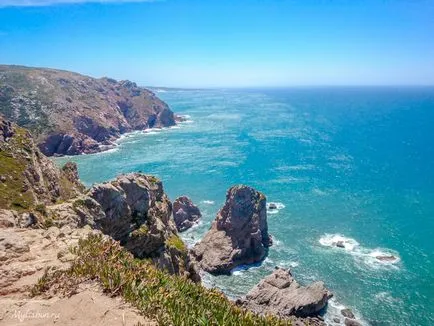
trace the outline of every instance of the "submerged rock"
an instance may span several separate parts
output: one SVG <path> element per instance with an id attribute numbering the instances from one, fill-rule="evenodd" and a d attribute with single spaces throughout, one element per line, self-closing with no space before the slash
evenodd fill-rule
<path id="1" fill-rule="evenodd" d="M 271 238 L 268 233 L 266 206 L 266 199 L 263 194 L 250 187 L 242 185 L 230 187 L 226 196 L 226 201 L 224 205 L 217 214 L 216 218 L 207 234 L 193 249 L 192 253 L 202 269 L 208 272 L 216 274 L 229 273 L 234 267 L 245 264 L 250 264 L 263 260 L 267 253 L 267 249 L 271 244 Z"/>
<path id="2" fill-rule="evenodd" d="M 341 313 L 344 317 L 348 317 L 349 318 L 354 319 L 355 317 L 352 311 L 350 310 L 352 309 L 345 308 L 347 309 L 343 309 L 342 308 Z"/>
<path id="3" fill-rule="evenodd" d="M 188 229 L 198 222 L 201 217 L 200 209 L 195 205 L 193 203 L 190 198 L 185 196 L 181 196 L 176 199 L 173 203 L 173 217 L 177 228 L 180 232 L 184 231 Z"/>
<path id="4" fill-rule="evenodd" d="M 274 203 L 269 203 L 268 208 L 271 210 L 276 210 L 277 209 L 277 205 Z"/>
<path id="5" fill-rule="evenodd" d="M 347 318 L 346 317 L 344 322 L 345 326 L 361 326 L 363 325 L 359 322 L 353 319 Z"/>
<path id="6" fill-rule="evenodd" d="M 287 318 L 291 316 L 301 317 L 316 316 L 327 304 L 332 295 L 324 286 L 323 282 L 315 282 L 305 287 L 298 284 L 291 275 L 290 271 L 282 268 L 277 268 L 274 272 L 262 280 L 248 293 L 246 297 L 238 301 L 241 306 L 260 314 L 273 314 L 283 318 Z"/>
<path id="7" fill-rule="evenodd" d="M 392 255 L 382 255 L 374 257 L 378 260 L 386 262 L 395 262 L 397 259 L 398 258 Z"/>

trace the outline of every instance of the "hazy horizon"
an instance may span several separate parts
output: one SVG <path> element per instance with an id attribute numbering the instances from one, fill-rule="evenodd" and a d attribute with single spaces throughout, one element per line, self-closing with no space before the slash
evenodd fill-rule
<path id="1" fill-rule="evenodd" d="M 129 79 L 143 86 L 181 88 L 223 88 L 365 86 L 434 86 L 434 3 L 425 0 L 384 2 L 370 0 L 360 3 L 344 0 L 326 2 L 310 0 L 302 2 L 290 1 L 215 1 L 177 0 L 155 1 L 133 0 L 0 0 L 0 63 L 68 70 L 95 77 L 107 76 L 118 79 Z"/>

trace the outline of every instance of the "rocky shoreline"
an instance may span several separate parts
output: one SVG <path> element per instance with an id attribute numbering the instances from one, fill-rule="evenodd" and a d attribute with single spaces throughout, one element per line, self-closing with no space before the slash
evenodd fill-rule
<path id="1" fill-rule="evenodd" d="M 200 283 L 202 273 L 227 274 L 235 267 L 263 261 L 272 243 L 272 236 L 268 233 L 266 196 L 253 188 L 243 185 L 236 185 L 227 190 L 225 203 L 218 213 L 207 234 L 191 249 L 187 248 L 177 232 L 186 230 L 200 220 L 201 214 L 198 208 L 185 196 L 178 198 L 172 203 L 164 191 L 162 182 L 155 177 L 138 173 L 121 175 L 111 181 L 95 185 L 86 190 L 79 181 L 76 164 L 68 163 L 60 170 L 41 153 L 34 142 L 30 133 L 1 117 L 0 122 L 0 158 L 2 162 L 0 173 L 0 249 L 0 272 L 2 279 L 0 286 L 0 320 L 9 318 L 12 311 L 29 297 L 30 286 L 42 278 L 47 268 L 61 271 L 67 269 L 75 259 L 74 253 L 68 251 L 68 247 L 77 245 L 79 239 L 94 234 L 99 234 L 118 243 L 137 259 L 149 261 L 160 270 L 195 283 Z M 277 268 L 274 272 L 263 279 L 244 297 L 233 303 L 243 310 L 250 311 L 259 316 L 273 315 L 294 325 L 325 325 L 322 315 L 332 294 L 321 281 L 302 287 L 288 270 Z M 342 313 L 346 325 L 359 325 L 350 310 Z M 98 300 L 105 301 L 104 296 L 98 296 L 92 287 L 85 286 L 78 294 L 86 295 L 93 291 Z M 18 162 L 25 162 L 19 171 L 15 171 Z M 12 188 L 17 190 L 11 193 Z"/>
<path id="2" fill-rule="evenodd" d="M 133 82 L 127 80 L 119 81 L 109 78 L 94 78 L 67 71 L 29 67 L 0 65 L 0 112 L 9 120 L 31 131 L 40 150 L 47 156 L 79 155 L 99 152 L 113 145 L 113 142 L 123 134 L 132 131 L 175 126 L 182 118 L 175 115 L 165 103 L 149 90 L 138 86 Z"/>

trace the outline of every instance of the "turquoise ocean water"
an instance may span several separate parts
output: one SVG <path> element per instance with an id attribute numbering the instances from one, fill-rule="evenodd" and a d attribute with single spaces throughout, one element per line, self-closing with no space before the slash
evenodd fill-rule
<path id="1" fill-rule="evenodd" d="M 59 165 L 69 159 L 78 162 L 80 176 L 87 185 L 108 180 L 123 172 L 140 171 L 160 176 L 171 199 L 186 193 L 201 209 L 204 216 L 201 224 L 182 235 L 190 245 L 202 237 L 224 201 L 226 189 L 239 182 L 250 185 L 265 193 L 269 201 L 278 203 L 278 210 L 268 214 L 269 230 L 275 240 L 268 257 L 261 265 L 236 270 L 231 276 L 205 277 L 206 283 L 220 287 L 231 297 L 243 295 L 277 265 L 290 268 L 297 279 L 303 283 L 322 279 L 335 295 L 325 316 L 330 321 L 341 306 L 351 307 L 366 325 L 434 325 L 434 88 L 296 88 L 291 89 L 241 90 L 194 90 L 156 91 L 176 113 L 188 116 L 188 121 L 174 128 L 129 134 L 121 139 L 117 148 L 105 153 L 57 159 Z M 382 263 L 374 257 L 381 254 L 392 255 L 400 258 L 392 263 Z M 331 243 L 343 240 L 346 248 L 334 248 Z"/>

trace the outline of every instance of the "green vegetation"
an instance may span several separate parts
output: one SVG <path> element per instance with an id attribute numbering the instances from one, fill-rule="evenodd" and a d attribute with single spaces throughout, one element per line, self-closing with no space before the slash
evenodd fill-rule
<path id="1" fill-rule="evenodd" d="M 263 317 L 244 310 L 236 306 L 231 302 L 220 292 L 214 289 L 207 289 L 183 277 L 171 275 L 158 269 L 148 261 L 136 259 L 113 240 L 106 240 L 100 235 L 91 235 L 86 239 L 80 240 L 78 246 L 72 252 L 78 256 L 68 271 L 46 272 L 32 290 L 32 295 L 38 295 L 54 289 L 66 293 L 83 281 L 90 280 L 98 280 L 107 294 L 114 295 L 119 295 L 135 306 L 147 317 L 156 320 L 159 325 L 248 325 L 289 325 L 289 322 L 270 316 Z"/>
<path id="2" fill-rule="evenodd" d="M 144 224 L 140 226 L 141 227 L 137 229 L 132 232 L 131 235 L 134 237 L 142 236 L 146 236 L 148 234 L 149 230 L 148 226 L 145 224 Z"/>
<path id="3" fill-rule="evenodd" d="M 183 241 L 176 235 L 174 234 L 168 238 L 165 243 L 168 248 L 174 248 L 180 252 L 185 253 L 187 252 L 187 249 Z"/>
<path id="4" fill-rule="evenodd" d="M 34 206 L 34 200 L 31 191 L 26 188 L 24 173 L 26 169 L 26 158 L 23 152 L 27 152 L 31 147 L 31 141 L 27 135 L 27 130 L 17 127 L 15 130 L 15 135 L 6 143 L 0 144 L 0 174 L 4 179 L 0 183 L 0 208 L 12 208 L 19 211 L 27 210 Z"/>
<path id="5" fill-rule="evenodd" d="M 148 180 L 153 183 L 156 183 L 161 181 L 156 177 L 154 176 L 148 176 Z"/>
<path id="6" fill-rule="evenodd" d="M 36 204 L 35 211 L 38 212 L 44 216 L 48 216 L 47 215 L 46 205 L 44 204 L 38 204 L 37 206 Z"/>

